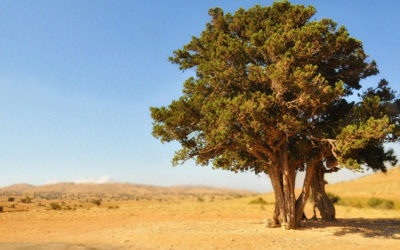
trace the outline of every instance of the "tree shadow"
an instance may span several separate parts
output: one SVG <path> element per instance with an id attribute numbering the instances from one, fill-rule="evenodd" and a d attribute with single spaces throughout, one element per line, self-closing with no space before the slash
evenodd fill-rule
<path id="1" fill-rule="evenodd" d="M 333 235 L 338 236 L 343 236 L 347 234 L 359 234 L 365 237 L 382 237 L 387 238 L 396 239 L 400 240 L 400 219 L 392 219 L 380 218 L 372 219 L 358 218 L 353 219 L 338 219 L 335 221 L 329 222 L 325 222 L 320 220 L 316 221 L 307 221 L 302 224 L 304 229 L 320 228 L 337 227 L 342 228 L 339 230 L 334 232 Z"/>

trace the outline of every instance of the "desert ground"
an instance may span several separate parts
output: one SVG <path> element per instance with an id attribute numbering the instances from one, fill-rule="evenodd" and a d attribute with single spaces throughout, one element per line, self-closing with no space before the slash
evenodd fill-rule
<path id="1" fill-rule="evenodd" d="M 274 201 L 272 193 L 260 194 L 243 191 L 202 187 L 183 187 L 165 188 L 116 184 L 56 184 L 37 187 L 26 185 L 18 185 L 0 189 L 0 203 L 3 207 L 3 211 L 0 215 L 1 222 L 0 233 L 0 249 L 232 249 L 400 249 L 400 167 L 389 171 L 388 175 L 378 174 L 347 182 L 327 186 L 327 190 L 347 199 L 361 199 L 373 197 L 393 200 L 394 206 L 390 209 L 365 207 L 361 204 L 353 206 L 336 204 L 337 222 L 307 221 L 300 230 L 284 230 L 280 228 L 269 228 L 265 226 L 266 219 L 271 217 L 274 209 Z M 312 216 L 312 204 L 308 204 L 306 211 L 307 218 Z M 15 199 L 9 202 L 10 197 Z"/>

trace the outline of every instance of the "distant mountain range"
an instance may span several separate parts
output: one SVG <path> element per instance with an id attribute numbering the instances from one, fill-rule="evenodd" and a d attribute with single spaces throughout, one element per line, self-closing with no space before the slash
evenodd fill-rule
<path id="1" fill-rule="evenodd" d="M 226 194 L 236 195 L 234 194 L 247 195 L 256 194 L 256 192 L 244 190 L 240 190 L 224 188 L 220 188 L 207 186 L 178 186 L 164 187 L 156 186 L 125 183 L 104 183 L 100 184 L 92 183 L 70 183 L 67 182 L 63 183 L 59 183 L 36 186 L 28 184 L 16 184 L 0 188 L 0 193 L 12 193 L 12 192 L 28 194 L 38 192 L 76 193 L 87 193 L 111 195 L 122 194 L 215 194 L 228 195 Z"/>
<path id="2" fill-rule="evenodd" d="M 188 194 L 203 195 L 207 194 L 212 195 L 247 195 L 258 194 L 253 191 L 214 187 L 208 186 L 177 186 L 165 187 L 127 183 L 105 183 L 101 184 L 91 183 L 71 183 L 65 182 L 61 183 L 49 184 L 36 186 L 28 184 L 17 184 L 0 188 L 0 193 L 19 193 L 28 194 L 38 192 L 75 193 L 86 193 L 110 195 L 125 194 L 140 194 L 144 195 L 163 194 Z M 370 197 L 374 196 L 391 199 L 400 200 L 400 167 L 388 169 L 388 173 L 377 173 L 358 178 L 354 180 L 326 185 L 326 191 L 341 195 L 351 197 L 355 196 L 360 197 Z M 269 195 L 273 195 L 272 191 Z"/>

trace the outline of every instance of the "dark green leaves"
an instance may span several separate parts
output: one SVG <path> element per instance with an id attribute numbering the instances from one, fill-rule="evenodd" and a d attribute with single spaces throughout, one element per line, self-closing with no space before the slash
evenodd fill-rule
<path id="1" fill-rule="evenodd" d="M 355 167 L 363 161 L 374 162 L 361 155 L 374 149 L 383 155 L 381 144 L 389 137 L 396 138 L 398 118 L 398 102 L 393 101 L 394 96 L 386 82 L 381 82 L 377 89 L 370 89 L 363 94 L 361 104 L 349 103 L 344 99 L 355 89 L 360 89 L 360 79 L 378 73 L 375 61 L 368 62 L 361 41 L 351 37 L 344 27 L 337 28 L 336 23 L 329 19 L 310 21 L 316 10 L 312 7 L 291 4 L 287 1 L 280 1 L 266 7 L 256 6 L 247 10 L 240 9 L 233 15 L 218 8 L 210 9 L 211 20 L 199 37 L 193 37 L 190 43 L 175 51 L 169 59 L 183 70 L 194 69 L 197 75 L 184 82 L 183 96 L 166 107 L 151 108 L 153 122 L 153 135 L 163 141 L 178 141 L 182 147 L 175 155 L 173 162 L 178 164 L 193 158 L 198 164 L 206 165 L 212 162 L 215 167 L 236 171 L 252 170 L 256 172 L 265 172 L 265 166 L 273 161 L 283 140 L 290 142 L 289 149 L 293 162 L 300 162 L 299 166 L 313 160 L 311 156 L 331 158 L 335 155 L 341 163 Z"/>

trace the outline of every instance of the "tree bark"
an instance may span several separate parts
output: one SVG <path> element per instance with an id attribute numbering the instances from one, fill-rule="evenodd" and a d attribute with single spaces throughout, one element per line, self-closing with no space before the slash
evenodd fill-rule
<path id="1" fill-rule="evenodd" d="M 335 208 L 333 204 L 328 197 L 325 191 L 326 182 L 324 179 L 325 168 L 321 161 L 316 167 L 315 171 L 316 171 L 312 179 L 311 184 L 312 195 L 314 200 L 314 219 L 316 219 L 316 215 L 315 208 L 319 209 L 323 221 L 335 221 Z"/>
<path id="2" fill-rule="evenodd" d="M 310 192 L 310 188 L 312 180 L 315 175 L 315 165 L 313 164 L 309 164 L 311 165 L 307 166 L 306 173 L 303 185 L 302 191 L 300 195 L 296 201 L 296 219 L 298 224 L 300 225 L 302 219 L 305 217 L 304 212 L 304 208 L 308 199 Z"/>
<path id="3" fill-rule="evenodd" d="M 272 224 L 269 226 L 274 227 L 279 227 L 281 225 L 281 221 L 279 216 L 280 216 L 279 206 L 277 202 L 276 201 L 275 206 L 273 217 Z"/>
<path id="4" fill-rule="evenodd" d="M 294 167 L 289 165 L 288 156 L 288 146 L 287 142 L 284 142 L 278 151 L 279 155 L 278 161 L 273 165 L 268 167 L 268 171 L 274 191 L 275 195 L 276 203 L 275 209 L 273 217 L 273 221 L 271 226 L 280 226 L 286 229 L 294 229 L 299 227 L 299 223 L 297 223 L 296 216 L 296 208 L 295 204 L 296 202 L 294 190 L 296 173 Z"/>
<path id="5" fill-rule="evenodd" d="M 281 225 L 287 229 L 293 229 L 298 227 L 296 216 L 296 205 L 295 207 L 296 200 L 294 191 L 295 181 L 296 171 L 295 173 L 295 168 L 290 168 L 288 160 L 288 143 L 284 142 L 281 147 L 280 156 L 283 172 L 283 188 L 285 207 L 287 212 L 286 215 L 286 225 Z"/>
<path id="6" fill-rule="evenodd" d="M 279 226 L 285 223 L 286 223 L 286 211 L 283 192 L 282 177 L 279 164 L 274 164 L 274 166 L 272 166 L 268 169 L 268 173 L 270 177 L 274 192 L 275 196 L 275 209 L 273 219 L 273 223 L 275 223 L 271 226 Z"/>

